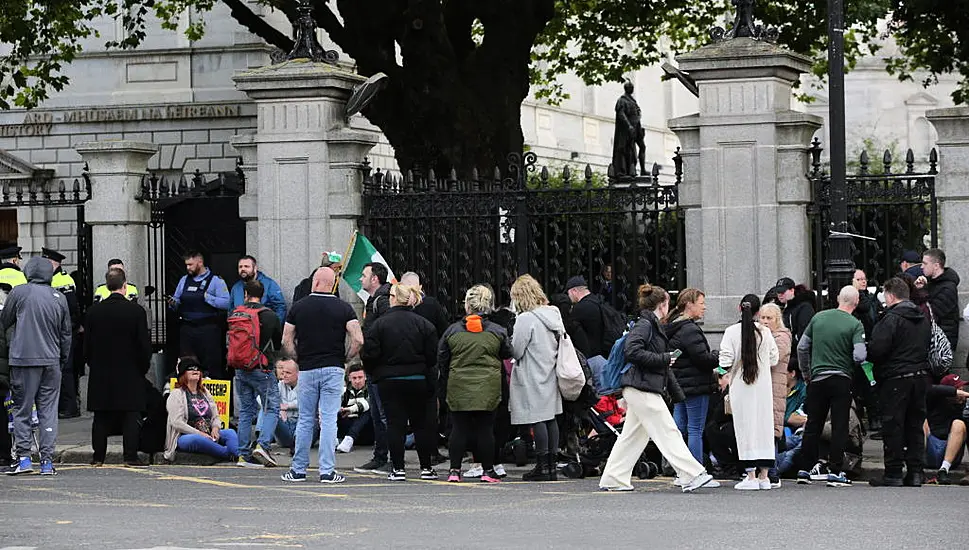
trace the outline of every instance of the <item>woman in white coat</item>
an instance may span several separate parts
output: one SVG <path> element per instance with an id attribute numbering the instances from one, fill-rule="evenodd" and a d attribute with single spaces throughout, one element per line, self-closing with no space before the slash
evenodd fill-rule
<path id="1" fill-rule="evenodd" d="M 727 370 L 726 376 L 729 381 L 729 396 L 733 418 L 739 458 L 748 476 L 734 487 L 739 490 L 768 490 L 772 488 L 768 476 L 768 469 L 774 465 L 775 451 L 771 366 L 778 362 L 778 349 L 770 329 L 754 321 L 760 307 L 760 299 L 752 294 L 743 297 L 741 304 L 741 322 L 726 328 L 720 348 L 719 363 L 721 368 Z"/>
<path id="2" fill-rule="evenodd" d="M 523 481 L 556 481 L 556 460 L 559 443 L 559 432 L 555 416 L 562 413 L 562 402 L 556 375 L 556 364 L 559 338 L 565 333 L 565 327 L 558 308 L 550 305 L 539 283 L 529 275 L 523 275 L 516 280 L 511 288 L 510 294 L 513 306 L 518 313 L 513 331 L 512 344 L 515 363 L 511 373 L 509 392 L 509 408 L 512 425 L 528 425 L 533 431 L 536 455 L 536 464 L 533 470 L 523 475 Z"/>

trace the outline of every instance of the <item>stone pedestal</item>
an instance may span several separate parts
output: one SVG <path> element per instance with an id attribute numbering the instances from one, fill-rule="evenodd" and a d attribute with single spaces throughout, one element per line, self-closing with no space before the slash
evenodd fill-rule
<path id="1" fill-rule="evenodd" d="M 257 129 L 255 134 L 235 136 L 232 143 L 243 156 L 243 169 L 247 176 L 246 194 L 240 201 L 240 213 L 247 222 L 247 248 L 258 260 L 260 269 L 277 280 L 289 298 L 293 288 L 317 266 L 324 250 L 344 251 L 361 215 L 361 177 L 359 169 L 367 153 L 377 142 L 380 133 L 358 116 L 349 125 L 344 118 L 345 105 L 354 87 L 365 79 L 340 67 L 304 60 L 294 60 L 236 74 L 236 87 L 250 96 L 257 104 Z"/>
<path id="2" fill-rule="evenodd" d="M 939 173 L 936 180 L 935 190 L 938 201 L 939 229 L 939 246 L 947 255 L 947 266 L 956 270 L 963 279 L 959 289 L 960 303 L 963 308 L 969 303 L 969 107 L 958 107 L 927 111 L 927 118 L 938 131 Z M 960 326 L 959 348 L 956 352 L 954 367 L 962 368 L 967 366 L 966 357 L 969 350 L 969 324 L 962 322 Z"/>
<path id="3" fill-rule="evenodd" d="M 812 136 L 822 123 L 819 117 L 791 110 L 792 84 L 810 67 L 810 59 L 769 44 L 743 37 L 713 44 L 677 58 L 680 67 L 696 80 L 699 88 L 699 113 L 670 120 L 668 125 L 680 139 L 684 164 L 684 179 L 678 201 L 686 210 L 687 283 L 706 292 L 706 331 L 718 332 L 737 321 L 741 296 L 752 292 L 762 297 L 780 276 L 788 276 L 800 283 L 810 281 L 811 246 L 806 207 L 810 200 L 808 147 Z"/>
<path id="4" fill-rule="evenodd" d="M 92 259 L 93 267 L 92 280 L 95 286 L 103 282 L 102 277 L 109 259 L 120 258 L 125 262 L 127 279 L 142 289 L 147 281 L 147 225 L 150 220 L 150 205 L 135 200 L 139 193 L 143 176 L 147 173 L 148 160 L 157 153 L 157 147 L 150 143 L 117 140 L 113 141 L 87 142 L 77 145 L 76 150 L 88 165 L 92 188 L 91 198 L 85 206 L 85 221 L 92 226 Z"/>

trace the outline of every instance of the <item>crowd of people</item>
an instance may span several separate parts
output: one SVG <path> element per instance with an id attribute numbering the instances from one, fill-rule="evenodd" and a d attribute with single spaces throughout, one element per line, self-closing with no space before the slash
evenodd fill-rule
<path id="1" fill-rule="evenodd" d="M 288 449 L 293 460 L 282 481 L 306 482 L 311 448 L 317 446 L 320 483 L 342 483 L 347 477 L 336 470 L 336 455 L 373 443 L 373 457 L 353 471 L 385 475 L 391 481 L 406 481 L 405 448 L 417 449 L 419 478 L 497 483 L 507 476 L 503 463 L 535 461 L 523 481 L 555 481 L 560 474 L 597 475 L 603 491 L 632 491 L 632 476 L 651 477 L 664 470 L 685 493 L 720 486 L 716 479 L 737 479 L 735 490 L 776 490 L 784 478 L 850 487 L 865 437 L 882 438 L 886 469 L 873 485 L 896 486 L 951 482 L 950 472 L 962 461 L 966 440 L 966 382 L 949 372 L 961 315 L 957 294 L 958 278 L 939 249 L 904 253 L 900 273 L 872 292 L 862 269 L 837 295 L 837 308 L 821 311 L 816 293 L 783 277 L 763 297 L 749 293 L 736 304 L 738 323 L 728 327 L 715 350 L 702 329 L 707 300 L 701 289 L 681 289 L 673 299 L 665 289 L 645 283 L 635 292 L 639 315 L 631 322 L 616 308 L 617 294 L 609 269 L 599 274 L 606 282 L 593 292 L 584 276 L 570 277 L 562 294 L 549 296 L 535 278 L 523 274 L 510 287 L 511 304 L 500 308 L 493 288 L 484 282 L 467 289 L 461 318 L 452 323 L 442 305 L 423 291 L 418 275 L 410 271 L 394 282 L 386 265 L 376 262 L 365 265 L 359 284 L 369 295 L 361 317 L 337 292 L 342 258 L 332 251 L 296 290 L 288 306 L 279 286 L 247 254 L 238 261 L 239 281 L 230 289 L 194 251 L 185 255 L 186 273 L 167 302 L 179 319 L 180 354 L 166 399 L 144 380 L 152 353 L 146 315 L 119 259 L 110 261 L 98 301 L 81 320 L 64 287 L 51 285 L 60 261 L 55 251 L 25 262 L 22 282 L 7 269 L 19 270 L 19 262 L 0 267 L 4 298 L 0 319 L 0 390 L 11 388 L 14 438 L 4 437 L 1 452 L 13 475 L 32 473 L 33 430 L 39 425 L 40 474 L 51 475 L 61 383 L 80 331 L 84 333 L 81 357 L 90 374 L 87 405 L 94 414 L 92 429 L 93 466 L 103 465 L 109 435 L 122 434 L 125 465 L 143 468 L 138 452 L 158 447 L 171 462 L 179 452 L 205 454 L 249 468 L 278 467 L 273 450 Z M 226 379 L 232 374 L 235 422 L 225 426 L 204 378 Z M 586 384 L 577 397 L 563 398 L 560 376 L 570 366 L 573 347 Z M 606 371 L 617 366 L 618 387 L 604 388 Z M 446 477 L 434 468 L 449 461 Z M 439 453 L 445 440 L 449 458 Z"/>

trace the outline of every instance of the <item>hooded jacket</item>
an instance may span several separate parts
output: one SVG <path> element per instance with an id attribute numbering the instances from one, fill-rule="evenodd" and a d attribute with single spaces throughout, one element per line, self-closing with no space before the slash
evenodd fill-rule
<path id="1" fill-rule="evenodd" d="M 815 313 L 815 294 L 811 291 L 796 289 L 795 295 L 786 305 L 783 310 L 784 323 L 791 331 L 793 339 L 796 343 L 806 329 Z"/>
<path id="2" fill-rule="evenodd" d="M 925 288 L 928 292 L 929 300 L 937 324 L 945 334 L 953 350 L 957 347 L 958 339 L 960 312 L 958 297 L 958 287 L 961 279 L 955 270 L 946 267 L 941 275 L 928 281 Z"/>
<path id="3" fill-rule="evenodd" d="M 559 337 L 566 331 L 559 309 L 549 304 L 517 315 L 512 340 L 513 354 L 516 361 L 511 374 L 509 404 L 511 423 L 515 425 L 531 424 L 551 420 L 563 410 L 556 374 L 556 365 Z"/>
<path id="4" fill-rule="evenodd" d="M 920 371 L 928 371 L 928 356 L 931 339 L 931 322 L 915 304 L 906 300 L 888 308 L 880 321 L 874 326 L 868 346 L 868 358 L 874 365 L 873 371 L 876 383 L 908 374 L 914 374 Z"/>
<path id="5" fill-rule="evenodd" d="M 3 330 L 14 328 L 9 345 L 9 365 L 17 367 L 41 367 L 63 365 L 67 363 L 72 337 L 72 324 L 67 299 L 64 294 L 50 287 L 54 269 L 49 260 L 39 257 L 32 257 L 23 269 L 29 283 L 13 288 L 6 300 L 0 318 L 0 324 Z"/>
<path id="6" fill-rule="evenodd" d="M 683 401 L 685 397 L 670 366 L 671 350 L 668 337 L 660 325 L 655 312 L 643 310 L 639 320 L 627 336 L 624 347 L 626 361 L 634 366 L 621 376 L 621 386 L 631 387 L 641 391 L 669 396 L 675 402 Z"/>
<path id="7" fill-rule="evenodd" d="M 714 385 L 713 371 L 718 365 L 718 353 L 712 352 L 703 332 L 694 319 L 681 317 L 663 326 L 669 341 L 670 348 L 682 350 L 682 354 L 673 365 L 672 369 L 678 383 L 686 396 L 708 395 L 712 392 Z"/>
<path id="8" fill-rule="evenodd" d="M 501 378 L 504 359 L 510 358 L 514 354 L 504 328 L 477 315 L 471 315 L 446 329 L 439 343 L 437 364 L 442 376 L 447 378 L 446 401 L 451 411 L 492 411 L 499 405 L 502 395 Z"/>

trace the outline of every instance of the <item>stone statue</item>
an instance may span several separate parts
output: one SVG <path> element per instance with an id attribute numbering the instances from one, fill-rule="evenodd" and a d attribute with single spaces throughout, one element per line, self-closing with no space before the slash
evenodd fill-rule
<path id="1" fill-rule="evenodd" d="M 633 96 L 634 84 L 628 81 L 624 84 L 625 94 L 618 99 L 616 106 L 616 114 L 613 159 L 612 163 L 614 178 L 636 177 L 636 170 L 637 158 L 640 168 L 640 175 L 646 175 L 645 158 L 646 149 L 644 140 L 645 132 L 641 123 L 641 110 Z"/>

